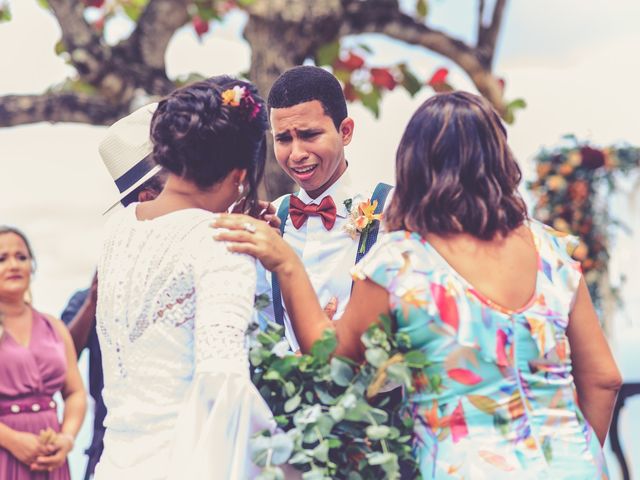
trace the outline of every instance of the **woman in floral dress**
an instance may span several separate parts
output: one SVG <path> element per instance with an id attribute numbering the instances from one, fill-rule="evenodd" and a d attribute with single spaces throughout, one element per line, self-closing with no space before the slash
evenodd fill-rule
<path id="1" fill-rule="evenodd" d="M 506 143 L 506 132 L 498 116 L 485 99 L 462 91 L 430 97 L 416 112 L 407 126 L 397 153 L 396 190 L 384 221 L 389 232 L 353 270 L 356 280 L 352 297 L 343 318 L 333 323 L 322 312 L 297 257 L 272 232 L 255 222 L 256 233 L 238 232 L 247 218 L 225 217 L 215 223 L 236 230 L 219 236 L 235 243 L 231 250 L 256 255 L 268 269 L 276 271 L 302 350 L 307 351 L 327 327 L 337 329 L 338 353 L 357 359 L 363 357 L 362 333 L 383 314 L 391 315 L 398 330 L 409 335 L 413 348 L 423 349 L 430 364 L 414 380 L 415 391 L 406 399 L 415 415 L 414 448 L 424 479 L 593 479 L 608 478 L 602 450 L 621 378 L 595 314 L 579 265 L 569 254 L 575 239 L 527 218 L 525 204 L 516 190 L 522 174 Z"/>

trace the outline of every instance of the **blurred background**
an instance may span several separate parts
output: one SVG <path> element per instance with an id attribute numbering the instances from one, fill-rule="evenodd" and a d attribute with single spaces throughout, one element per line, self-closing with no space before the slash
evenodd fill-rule
<path id="1" fill-rule="evenodd" d="M 595 253 L 592 242 L 587 256 L 597 253 L 593 267 L 608 336 L 626 382 L 640 382 L 640 321 L 640 256 L 637 252 L 640 227 L 640 178 L 626 147 L 640 145 L 637 111 L 640 106 L 640 56 L 634 54 L 640 46 L 640 3 L 634 0 L 584 2 L 579 0 L 522 2 L 457 0 L 353 1 L 234 0 L 230 1 L 83 0 L 72 13 L 59 8 L 60 0 L 0 0 L 0 35 L 0 223 L 21 227 L 32 241 L 38 263 L 33 292 L 36 308 L 59 316 L 72 292 L 89 285 L 101 247 L 102 213 L 118 193 L 96 150 L 107 124 L 172 89 L 176 82 L 217 74 L 248 75 L 265 92 L 279 71 L 301 62 L 328 65 L 344 83 L 357 130 L 346 155 L 356 176 L 393 183 L 395 150 L 408 119 L 417 106 L 436 91 L 452 88 L 479 92 L 488 97 L 508 122 L 509 142 L 533 190 L 523 181 L 522 191 L 531 209 L 549 221 L 562 217 L 571 229 L 595 222 L 601 249 Z M 629 398 L 619 417 L 619 433 L 633 479 L 640 473 L 640 396 Z M 73 479 L 80 479 L 84 468 L 83 446 L 90 438 L 89 414 L 71 457 Z M 585 198 L 576 208 L 580 218 L 560 204 L 575 182 L 588 182 L 589 210 Z M 272 198 L 291 186 L 272 169 L 264 193 Z M 160 24 L 167 30 L 144 44 L 138 26 Z M 603 163 L 585 169 L 586 144 L 603 155 Z M 612 479 L 622 478 L 618 463 L 607 450 Z M 95 42 L 80 53 L 82 33 L 90 32 Z M 579 151 L 583 162 L 564 168 Z"/>

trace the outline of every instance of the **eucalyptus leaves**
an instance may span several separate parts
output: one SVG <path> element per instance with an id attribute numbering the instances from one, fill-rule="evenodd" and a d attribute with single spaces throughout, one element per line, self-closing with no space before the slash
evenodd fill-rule
<path id="1" fill-rule="evenodd" d="M 422 351 L 410 349 L 408 337 L 392 333 L 390 320 L 384 317 L 379 324 L 371 326 L 362 338 L 366 351 L 366 360 L 361 364 L 333 355 L 337 344 L 334 332 L 326 331 L 322 339 L 315 343 L 309 355 L 296 356 L 287 350 L 282 327 L 269 323 L 265 330 L 254 333 L 250 357 L 253 370 L 253 381 L 271 408 L 282 431 L 273 435 L 267 431 L 253 440 L 253 461 L 263 468 L 260 480 L 285 478 L 281 467 L 286 464 L 300 471 L 304 480 L 327 479 L 363 479 L 400 478 L 400 468 L 412 478 L 418 478 L 417 468 L 412 453 L 411 438 L 413 430 L 413 420 L 405 407 L 391 404 L 389 395 L 379 395 L 381 388 L 390 381 L 411 391 L 413 374 L 422 371 L 427 362 Z"/>

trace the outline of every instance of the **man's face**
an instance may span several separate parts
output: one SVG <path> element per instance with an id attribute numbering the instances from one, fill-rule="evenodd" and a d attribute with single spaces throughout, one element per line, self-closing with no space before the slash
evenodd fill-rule
<path id="1" fill-rule="evenodd" d="M 346 162 L 344 152 L 344 146 L 350 143 L 353 131 L 353 119 L 345 118 L 337 131 L 331 118 L 325 113 L 321 103 L 317 99 L 287 108 L 273 108 L 270 115 L 276 159 L 285 172 L 314 199 L 332 185 L 346 171 Z"/>

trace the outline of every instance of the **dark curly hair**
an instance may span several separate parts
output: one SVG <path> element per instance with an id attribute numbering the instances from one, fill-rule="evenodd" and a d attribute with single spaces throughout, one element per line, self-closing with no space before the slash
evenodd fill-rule
<path id="1" fill-rule="evenodd" d="M 193 182 L 201 189 L 207 189 L 223 179 L 235 168 L 247 169 L 248 191 L 246 205 L 250 211 L 255 207 L 258 187 L 263 175 L 266 155 L 265 134 L 268 128 L 266 108 L 253 84 L 224 75 L 214 77 L 177 89 L 160 102 L 151 120 L 151 139 L 153 143 L 152 159 L 169 172 Z M 245 94 L 238 105 L 223 101 L 222 93 L 235 87 L 243 88 Z"/>
<path id="2" fill-rule="evenodd" d="M 505 235 L 521 225 L 527 217 L 525 204 L 517 190 L 522 174 L 507 143 L 507 134 L 499 116 L 486 99 L 470 93 L 459 91 L 434 95 L 422 104 L 414 114 L 405 130 L 396 154 L 396 189 L 385 216 L 387 230 L 411 230 L 423 235 L 429 233 L 444 235 L 466 233 L 485 240 L 493 239 L 497 234 Z"/>
<path id="3" fill-rule="evenodd" d="M 268 108 L 288 108 L 303 103 L 315 100 L 320 102 L 326 115 L 331 118 L 338 131 L 342 122 L 348 116 L 346 102 L 342 88 L 338 80 L 329 72 L 319 67 L 311 66 L 298 66 L 285 71 L 274 83 L 270 90 L 268 98 Z"/>

